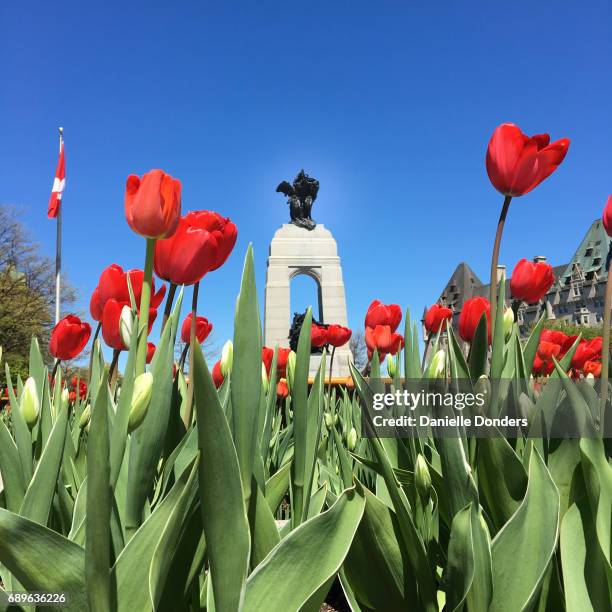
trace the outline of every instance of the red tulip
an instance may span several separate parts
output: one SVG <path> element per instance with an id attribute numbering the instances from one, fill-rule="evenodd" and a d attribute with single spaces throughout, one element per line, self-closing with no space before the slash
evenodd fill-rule
<path id="1" fill-rule="evenodd" d="M 274 350 L 268 347 L 263 346 L 262 349 L 262 361 L 264 364 L 268 377 L 270 374 L 271 366 L 273 359 L 274 354 Z"/>
<path id="2" fill-rule="evenodd" d="M 58 322 L 52 330 L 49 346 L 49 351 L 54 358 L 62 360 L 68 360 L 73 359 L 79 355 L 87 344 L 91 334 L 91 328 L 89 324 L 81 321 L 79 317 L 69 314 Z"/>
<path id="3" fill-rule="evenodd" d="M 327 329 L 327 339 L 328 343 L 335 347 L 340 347 L 346 344 L 349 340 L 353 332 L 349 328 L 334 324 L 330 324 Z"/>
<path id="4" fill-rule="evenodd" d="M 585 375 L 592 374 L 596 378 L 601 377 L 602 363 L 598 361 L 586 361 L 582 369 Z"/>
<path id="5" fill-rule="evenodd" d="M 602 337 L 596 337 L 589 341 L 582 341 L 577 347 L 571 362 L 572 367 L 577 370 L 583 370 L 584 366 L 587 361 L 593 361 L 601 358 L 602 346 Z"/>
<path id="6" fill-rule="evenodd" d="M 448 321 L 452 318 L 452 310 L 448 308 L 439 305 L 439 304 L 435 304 L 430 307 L 425 316 L 424 324 L 426 329 L 429 334 L 437 334 L 441 327 L 445 329 Z"/>
<path id="7" fill-rule="evenodd" d="M 195 333 L 197 341 L 201 344 L 205 341 L 213 329 L 213 325 L 204 317 L 200 316 L 196 316 L 196 333 Z M 192 317 L 192 313 L 190 311 L 183 321 L 181 329 L 181 338 L 184 343 L 190 343 L 190 338 Z"/>
<path id="8" fill-rule="evenodd" d="M 205 274 L 218 268 L 225 262 L 235 244 L 237 236 L 236 226 L 229 220 L 212 211 L 193 211 L 181 218 L 177 232 L 170 238 L 156 243 L 154 263 L 155 272 L 158 276 L 175 284 L 183 284 L 190 285 L 200 281 Z"/>
<path id="9" fill-rule="evenodd" d="M 393 334 L 389 325 L 376 325 L 374 328 L 370 327 L 366 327 L 365 339 L 367 348 L 371 354 L 375 350 L 377 350 L 379 354 L 379 358 L 382 360 L 385 355 L 391 351 L 393 340 Z"/>
<path id="10" fill-rule="evenodd" d="M 530 304 L 538 302 L 544 297 L 554 282 L 554 276 L 552 266 L 544 262 L 535 263 L 523 258 L 516 265 L 512 273 L 510 281 L 510 289 L 514 298 L 524 301 Z"/>
<path id="11" fill-rule="evenodd" d="M 102 318 L 101 314 L 107 301 L 111 299 L 129 304 L 130 298 L 127 279 L 129 275 L 130 282 L 136 303 L 139 307 L 141 298 L 144 274 L 143 270 L 133 269 L 126 272 L 117 264 L 111 264 L 101 273 L 97 287 L 94 291 L 90 302 L 90 310 L 94 318 L 94 314 L 100 314 L 98 321 Z M 157 309 L 164 298 L 166 289 L 165 284 L 155 293 L 155 279 L 152 280 L 150 306 Z"/>
<path id="12" fill-rule="evenodd" d="M 474 336 L 482 314 L 486 313 L 488 328 L 488 341 L 491 342 L 490 315 L 490 305 L 488 299 L 481 297 L 474 297 L 467 300 L 464 304 L 459 317 L 458 326 L 459 335 L 465 342 L 471 342 Z"/>
<path id="13" fill-rule="evenodd" d="M 488 175 L 494 187 L 504 195 L 514 197 L 521 196 L 529 192 L 555 171 L 564 159 L 570 143 L 569 139 L 563 138 L 551 144 L 549 134 L 541 134 L 529 137 L 522 133 L 519 127 L 511 123 L 505 123 L 496 128 L 489 143 L 486 158 L 486 166 Z"/>
<path id="14" fill-rule="evenodd" d="M 156 169 L 144 174 L 141 178 L 136 175 L 129 175 L 126 182 L 125 203 L 125 213 L 127 221 L 132 230 L 144 237 L 160 239 L 172 236 L 176 230 L 179 222 L 181 207 L 181 183 L 161 170 Z"/>
<path id="15" fill-rule="evenodd" d="M 280 379 L 277 385 L 277 398 L 282 400 L 283 399 L 287 398 L 289 394 L 289 390 L 287 382 L 283 377 L 282 379 Z"/>
<path id="16" fill-rule="evenodd" d="M 605 230 L 608 235 L 612 237 L 612 194 L 608 198 L 608 199 L 604 208 L 602 219 Z"/>
<path id="17" fill-rule="evenodd" d="M 92 319 L 99 322 L 102 319 L 103 305 L 100 299 L 98 286 L 94 290 L 90 299 L 90 312 Z"/>
<path id="18" fill-rule="evenodd" d="M 116 350 L 123 350 L 128 348 L 124 342 L 121 332 L 121 315 L 124 307 L 129 308 L 127 303 L 118 301 L 112 298 L 105 303 L 102 320 L 102 335 L 105 342 L 108 346 Z"/>
<path id="19" fill-rule="evenodd" d="M 324 346 L 328 343 L 327 333 L 327 329 L 316 324 L 312 324 L 311 331 L 311 346 L 314 348 L 320 348 Z"/>
<path id="20" fill-rule="evenodd" d="M 216 388 L 218 389 L 223 383 L 224 377 L 221 371 L 221 364 L 219 359 L 214 365 L 212 371 L 212 378 Z"/>
<path id="21" fill-rule="evenodd" d="M 291 352 L 291 348 L 285 348 L 279 347 L 277 357 L 277 369 L 278 375 L 282 378 L 286 378 L 286 370 L 288 358 Z"/>
<path id="22" fill-rule="evenodd" d="M 73 404 L 76 402 L 76 392 L 74 391 L 70 391 L 69 394 L 69 401 L 72 405 Z"/>
<path id="23" fill-rule="evenodd" d="M 147 342 L 146 364 L 150 364 L 153 358 L 156 348 L 155 344 L 151 342 Z"/>
<path id="24" fill-rule="evenodd" d="M 395 332 L 402 318 L 402 314 L 400 306 L 396 304 L 384 305 L 378 300 L 374 300 L 370 305 L 367 312 L 365 320 L 365 328 L 374 328 L 379 325 L 391 327 L 391 332 Z"/>
<path id="25" fill-rule="evenodd" d="M 80 379 L 76 376 L 73 376 L 71 380 L 71 386 L 75 395 L 76 399 L 76 392 L 78 389 L 78 394 L 81 400 L 85 399 L 87 392 L 87 385 L 84 380 Z"/>
<path id="26" fill-rule="evenodd" d="M 224 218 L 218 212 L 204 210 L 191 212 L 185 216 L 192 227 L 207 230 L 215 239 L 218 246 L 215 259 L 210 268 L 211 272 L 222 266 L 228 258 L 235 245 L 237 238 L 237 226 L 228 218 Z"/>
<path id="27" fill-rule="evenodd" d="M 533 362 L 532 371 L 534 375 L 545 376 L 551 374 L 554 369 L 554 363 L 551 358 L 551 360 L 543 360 L 536 354 Z"/>
<path id="28" fill-rule="evenodd" d="M 402 335 L 396 332 L 395 331 L 392 335 L 390 349 L 389 354 L 396 355 L 398 351 L 404 347 L 404 339 Z"/>
<path id="29" fill-rule="evenodd" d="M 541 341 L 538 346 L 537 351 L 537 355 L 544 361 L 551 361 L 553 357 L 557 358 L 562 347 L 554 343 L 545 341 Z"/>

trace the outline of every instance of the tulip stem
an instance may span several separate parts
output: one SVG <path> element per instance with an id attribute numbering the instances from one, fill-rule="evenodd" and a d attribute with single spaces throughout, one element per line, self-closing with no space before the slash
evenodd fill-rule
<path id="1" fill-rule="evenodd" d="M 92 371 L 93 365 L 94 354 L 96 342 L 99 336 L 101 329 L 102 323 L 98 322 L 93 338 L 91 352 L 89 361 L 88 384 L 91 380 Z"/>
<path id="2" fill-rule="evenodd" d="M 144 373 L 146 365 L 147 341 L 152 279 L 155 244 L 155 239 L 146 238 L 146 255 L 140 305 L 138 305 L 139 309 L 138 343 L 136 365 L 136 375 Z"/>
<path id="3" fill-rule="evenodd" d="M 56 373 L 61 361 L 60 359 L 56 359 L 52 372 L 51 376 L 51 380 L 55 385 L 55 379 Z"/>
<path id="4" fill-rule="evenodd" d="M 167 321 L 170 315 L 171 310 L 173 303 L 177 287 L 177 285 L 173 283 L 170 283 L 168 293 L 164 310 L 161 331 L 163 332 Z"/>
<path id="5" fill-rule="evenodd" d="M 333 364 L 336 347 L 334 346 L 332 349 L 330 360 L 329 380 L 328 383 L 328 410 L 332 411 L 331 410 L 331 401 L 332 379 L 332 374 Z"/>
<path id="6" fill-rule="evenodd" d="M 186 409 L 184 415 L 184 423 L 186 428 L 189 428 L 191 422 L 193 398 L 194 392 L 193 388 L 194 382 L 194 348 L 196 340 L 196 326 L 197 308 L 199 288 L 199 281 L 193 287 L 191 318 L 190 338 L 189 349 L 189 376 Z"/>
<path id="7" fill-rule="evenodd" d="M 500 215 L 496 232 L 492 256 L 491 262 L 490 283 L 490 308 L 491 336 L 493 336 L 495 322 L 497 295 L 497 272 L 500 246 L 505 222 L 512 196 L 506 195 L 504 201 Z"/>
<path id="8" fill-rule="evenodd" d="M 116 373 L 119 356 L 121 351 L 117 349 L 113 349 L 113 355 L 111 363 L 109 367 L 109 373 L 108 378 L 111 389 L 113 388 L 116 380 Z"/>
<path id="9" fill-rule="evenodd" d="M 612 288 L 611 267 L 609 264 L 606 286 L 603 325 L 602 353 L 601 386 L 601 397 L 599 423 L 600 430 L 603 436 L 604 426 L 604 417 L 606 409 L 608 392 L 609 364 L 610 342 L 610 331 L 612 300 Z"/>

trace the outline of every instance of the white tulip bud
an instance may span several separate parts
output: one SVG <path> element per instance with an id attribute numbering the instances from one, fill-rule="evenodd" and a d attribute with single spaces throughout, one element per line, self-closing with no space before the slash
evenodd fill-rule
<path id="1" fill-rule="evenodd" d="M 503 326 L 505 338 L 506 342 L 508 340 L 512 332 L 513 326 L 515 321 L 513 309 L 509 307 L 505 309 L 503 317 Z"/>
<path id="2" fill-rule="evenodd" d="M 40 408 L 40 403 L 35 380 L 31 376 L 25 382 L 22 393 L 20 407 L 21 413 L 29 429 L 32 430 L 38 419 Z"/>
<path id="3" fill-rule="evenodd" d="M 431 379 L 438 379 L 444 377 L 446 357 L 444 350 L 438 350 L 434 355 L 431 360 L 427 369 L 426 376 Z"/>
<path id="4" fill-rule="evenodd" d="M 130 307 L 126 305 L 122 308 L 120 319 L 120 334 L 123 342 L 126 348 L 130 348 L 133 325 L 133 315 L 132 311 Z"/>
<path id="5" fill-rule="evenodd" d="M 414 478 L 417 491 L 423 503 L 427 503 L 429 501 L 431 486 L 432 485 L 431 476 L 426 462 L 424 458 L 421 454 L 418 454 L 415 464 L 414 471 Z"/>
<path id="6" fill-rule="evenodd" d="M 88 403 L 85 407 L 81 414 L 79 422 L 79 427 L 82 429 L 86 427 L 89 424 L 91 415 L 91 405 Z"/>
<path id="7" fill-rule="evenodd" d="M 131 433 L 141 425 L 148 411 L 149 406 L 152 394 L 153 382 L 153 376 L 151 372 L 146 372 L 136 377 L 134 383 L 131 406 L 128 424 L 128 432 Z"/>
<path id="8" fill-rule="evenodd" d="M 397 362 L 395 358 L 391 355 L 387 355 L 386 360 L 388 376 L 392 378 L 395 378 L 397 370 Z"/>
<path id="9" fill-rule="evenodd" d="M 357 441 L 357 433 L 354 427 L 352 427 L 347 436 L 347 445 L 349 450 L 352 451 L 355 449 Z"/>
<path id="10" fill-rule="evenodd" d="M 286 367 L 286 373 L 287 383 L 290 391 L 293 389 L 294 382 L 296 363 L 297 354 L 292 350 L 288 355 Z"/>
<path id="11" fill-rule="evenodd" d="M 233 344 L 231 340 L 228 340 L 224 345 L 222 351 L 220 368 L 224 378 L 231 372 L 233 363 Z"/>
<path id="12" fill-rule="evenodd" d="M 262 389 L 264 394 L 267 394 L 269 389 L 269 381 L 266 368 L 264 363 L 262 361 L 261 367 L 261 371 Z"/>

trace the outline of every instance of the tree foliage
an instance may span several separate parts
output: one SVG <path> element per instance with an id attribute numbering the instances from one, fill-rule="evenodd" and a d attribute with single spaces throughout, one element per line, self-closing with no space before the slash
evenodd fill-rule
<path id="1" fill-rule="evenodd" d="M 53 261 L 41 253 L 38 245 L 32 241 L 31 237 L 21 221 L 19 210 L 6 205 L 0 205 L 0 344 L 3 348 L 4 360 L 9 363 L 13 374 L 27 375 L 28 356 L 31 337 L 38 336 L 42 349 L 46 350 L 50 333 L 54 323 L 55 296 L 55 270 Z M 75 302 L 75 291 L 64 279 L 62 285 L 62 302 L 64 306 Z M 3 366 L 0 370 L 0 384 L 6 384 Z"/>

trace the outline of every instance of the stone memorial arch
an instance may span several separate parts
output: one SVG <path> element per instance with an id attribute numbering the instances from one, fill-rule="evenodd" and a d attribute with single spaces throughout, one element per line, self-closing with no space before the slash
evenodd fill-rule
<path id="1" fill-rule="evenodd" d="M 330 231 L 319 223 L 312 231 L 307 231 L 292 224 L 284 224 L 275 234 L 270 246 L 267 268 L 265 295 L 264 328 L 264 341 L 266 346 L 273 347 L 277 344 L 282 347 L 289 347 L 289 331 L 293 314 L 291 310 L 291 280 L 299 275 L 307 275 L 315 280 L 318 291 L 318 312 L 321 318 L 320 323 L 334 323 L 348 327 L 345 293 L 340 258 L 337 253 L 337 244 Z M 351 354 L 348 344 L 336 350 L 333 369 L 333 376 L 349 376 L 348 364 Z M 311 355 L 311 374 L 315 374 L 320 362 L 320 355 Z M 317 317 L 316 304 L 312 304 L 313 316 Z"/>

